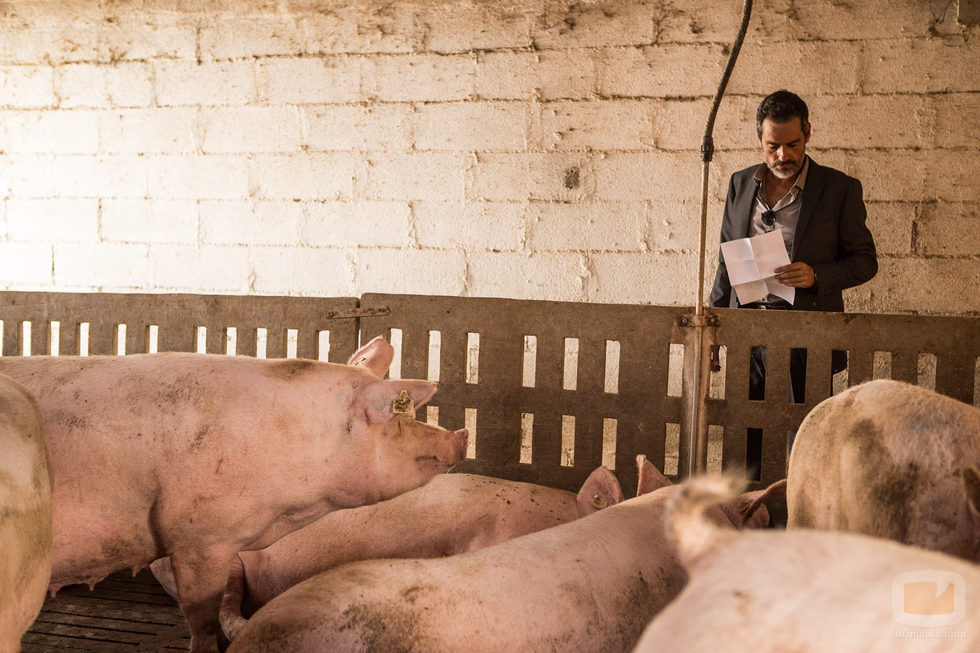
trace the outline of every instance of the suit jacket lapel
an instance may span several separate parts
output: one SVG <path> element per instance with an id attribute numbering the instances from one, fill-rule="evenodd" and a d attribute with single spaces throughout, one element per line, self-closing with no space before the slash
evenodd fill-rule
<path id="1" fill-rule="evenodd" d="M 733 225 L 733 232 L 735 238 L 744 238 L 749 237 L 750 224 L 757 190 L 757 184 L 754 179 L 755 167 L 744 177 L 743 186 L 736 195 L 736 202 L 734 208 L 734 219 L 737 221 Z"/>
<path id="2" fill-rule="evenodd" d="M 805 185 L 803 193 L 802 202 L 794 235 L 793 252 L 793 261 L 797 258 L 800 243 L 814 212 L 826 183 L 821 167 L 814 162 L 811 157 Z"/>

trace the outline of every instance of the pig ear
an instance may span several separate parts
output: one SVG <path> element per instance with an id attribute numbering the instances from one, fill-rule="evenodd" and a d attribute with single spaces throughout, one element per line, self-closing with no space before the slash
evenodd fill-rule
<path id="1" fill-rule="evenodd" d="M 637 455 L 638 478 L 637 497 L 663 487 L 671 486 L 671 482 L 647 459 L 644 454 Z"/>
<path id="2" fill-rule="evenodd" d="M 396 416 L 402 414 L 415 415 L 415 410 L 427 402 L 436 392 L 438 384 L 421 380 L 381 380 L 363 385 L 357 392 L 355 400 L 355 411 L 363 410 L 369 423 L 378 423 L 392 420 Z"/>
<path id="3" fill-rule="evenodd" d="M 582 517 L 622 501 L 624 497 L 618 480 L 612 472 L 604 467 L 600 466 L 594 470 L 586 480 L 576 497 L 579 516 Z"/>
<path id="4" fill-rule="evenodd" d="M 395 349 L 380 336 L 375 338 L 357 350 L 350 358 L 346 365 L 365 368 L 380 378 L 386 373 L 392 362 Z"/>

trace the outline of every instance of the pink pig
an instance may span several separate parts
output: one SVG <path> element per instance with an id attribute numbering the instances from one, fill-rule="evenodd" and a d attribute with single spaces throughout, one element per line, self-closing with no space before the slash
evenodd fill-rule
<path id="1" fill-rule="evenodd" d="M 292 587 L 257 611 L 233 640 L 228 653 L 262 651 L 400 651 L 451 652 L 543 651 L 582 652 L 630 650 L 650 618 L 680 592 L 686 578 L 661 523 L 665 505 L 677 489 L 640 455 L 640 495 L 585 518 L 517 538 L 480 550 L 445 558 L 406 560 L 368 560 L 341 565 Z M 717 509 L 712 518 L 730 529 L 730 521 Z"/>
<path id="2" fill-rule="evenodd" d="M 377 558 L 425 558 L 446 556 L 475 550 L 570 521 L 622 500 L 624 496 L 613 473 L 600 466 L 587 479 L 578 494 L 543 486 L 471 474 L 443 474 L 421 487 L 381 503 L 329 513 L 316 521 L 289 534 L 265 549 L 241 552 L 233 565 L 221 612 L 221 622 L 226 635 L 232 638 L 248 616 L 284 590 L 318 573 L 350 561 Z M 174 596 L 175 588 L 168 558 L 155 561 L 150 567 L 162 586 Z"/>
<path id="3" fill-rule="evenodd" d="M 818 404 L 801 424 L 790 458 L 787 489 L 788 527 L 859 532 L 954 555 L 980 563 L 980 409 L 926 389 L 893 380 L 878 380 L 856 386 Z"/>
<path id="4" fill-rule="evenodd" d="M 262 360 L 244 357 L 174 353 L 115 357 L 0 357 L 0 369 L 20 382 L 38 398 L 46 428 L 54 476 L 53 499 L 54 556 L 51 580 L 52 592 L 69 583 L 96 583 L 113 571 L 127 567 L 138 569 L 165 555 L 171 558 L 180 606 L 191 627 L 191 651 L 217 650 L 218 609 L 230 566 L 239 551 L 263 547 L 332 510 L 376 502 L 420 486 L 465 456 L 467 432 L 451 432 L 413 420 L 414 410 L 434 395 L 436 385 L 422 380 L 381 380 L 392 358 L 392 348 L 378 338 L 361 349 L 347 366 L 303 360 Z"/>
<path id="5" fill-rule="evenodd" d="M 980 567 L 952 556 L 863 535 L 807 530 L 737 532 L 718 528 L 703 516 L 705 507 L 731 495 L 731 484 L 722 478 L 700 477 L 681 485 L 668 507 L 666 524 L 690 579 L 681 594 L 645 628 L 635 653 L 722 651 L 726 653 L 971 653 L 980 649 Z"/>
<path id="6" fill-rule="evenodd" d="M 51 520 L 51 476 L 40 413 L 34 400 L 21 386 L 8 377 L 0 375 L 0 653 L 18 652 L 22 635 L 31 625 L 41 609 L 51 570 L 52 529 Z"/>

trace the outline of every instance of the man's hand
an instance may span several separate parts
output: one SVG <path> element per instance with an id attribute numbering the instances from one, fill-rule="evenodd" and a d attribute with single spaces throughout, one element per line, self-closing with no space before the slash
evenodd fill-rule
<path id="1" fill-rule="evenodd" d="M 797 262 L 786 266 L 782 266 L 773 270 L 776 274 L 775 279 L 779 282 L 787 286 L 801 288 L 809 288 L 815 284 L 815 274 L 811 266 L 803 262 Z"/>

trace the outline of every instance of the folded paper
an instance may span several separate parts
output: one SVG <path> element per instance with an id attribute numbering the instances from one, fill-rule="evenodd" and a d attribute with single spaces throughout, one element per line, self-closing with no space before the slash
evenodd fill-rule
<path id="1" fill-rule="evenodd" d="M 735 290 L 740 305 L 764 300 L 771 294 L 781 298 L 792 304 L 795 299 L 795 289 L 775 281 L 775 268 L 790 264 L 781 231 L 777 229 L 754 237 L 738 239 L 721 243 L 722 256 L 726 266 L 730 282 Z"/>

